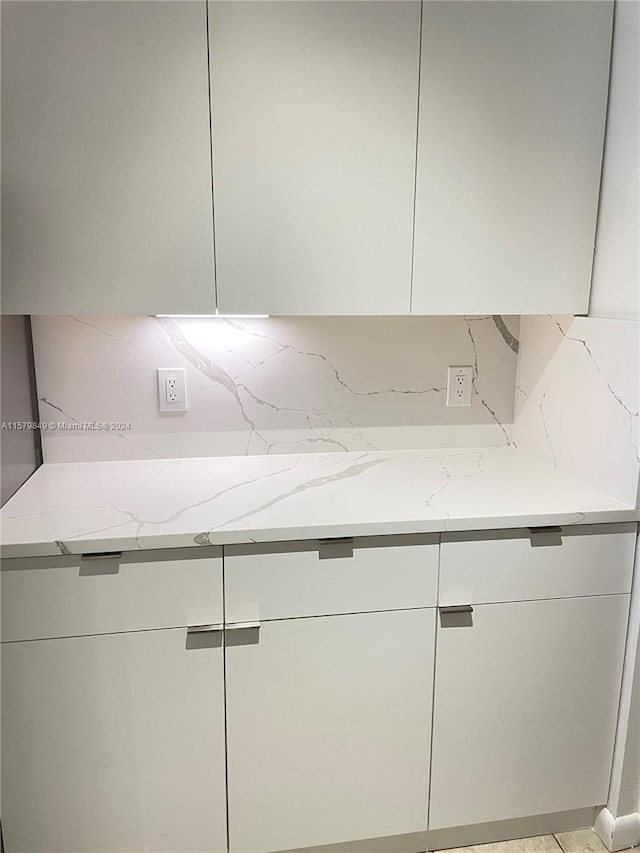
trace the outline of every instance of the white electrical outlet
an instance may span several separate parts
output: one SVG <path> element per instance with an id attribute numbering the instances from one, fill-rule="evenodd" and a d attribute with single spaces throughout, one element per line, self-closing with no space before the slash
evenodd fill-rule
<path id="1" fill-rule="evenodd" d="M 186 383 L 186 372 L 185 368 L 158 368 L 157 373 L 159 401 L 159 410 L 162 412 L 183 412 L 187 411 Z"/>
<path id="2" fill-rule="evenodd" d="M 447 397 L 446 406 L 471 406 L 471 399 L 473 368 L 470 366 L 449 366 L 448 370 Z"/>

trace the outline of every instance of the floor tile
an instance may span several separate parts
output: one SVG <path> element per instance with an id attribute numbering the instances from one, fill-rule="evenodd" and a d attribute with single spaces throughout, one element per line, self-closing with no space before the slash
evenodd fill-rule
<path id="1" fill-rule="evenodd" d="M 607 848 L 592 829 L 585 829 L 561 833 L 556 833 L 556 838 L 565 853 L 608 853 Z"/>
<path id="2" fill-rule="evenodd" d="M 561 853 L 560 848 L 553 835 L 541 836 L 526 838 L 461 848 L 453 848 L 446 853 L 480 853 Z"/>

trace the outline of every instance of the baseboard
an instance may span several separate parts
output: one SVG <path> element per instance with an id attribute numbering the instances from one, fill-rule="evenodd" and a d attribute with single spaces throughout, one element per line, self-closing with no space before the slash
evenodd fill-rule
<path id="1" fill-rule="evenodd" d="M 616 817 L 605 806 L 598 811 L 593 828 L 608 849 L 612 853 L 640 845 L 640 812 Z"/>
<path id="2" fill-rule="evenodd" d="M 507 820 L 494 822 L 429 831 L 427 835 L 428 850 L 432 851 L 471 846 L 482 844 L 588 828 L 593 826 L 595 807 Z"/>
<path id="3" fill-rule="evenodd" d="M 612 853 L 638 845 L 640 838 L 640 815 L 625 816 L 616 820 L 606 808 L 589 807 L 574 810 L 487 823 L 414 833 L 398 836 L 390 836 L 304 848 L 289 849 L 280 853 L 422 853 L 516 839 L 565 832 L 593 827 Z M 614 840 L 617 846 L 610 846 Z"/>
<path id="4" fill-rule="evenodd" d="M 289 849 L 279 853 L 427 853 L 426 831 L 415 833 L 366 839 L 361 839 L 356 841 L 302 848 Z"/>

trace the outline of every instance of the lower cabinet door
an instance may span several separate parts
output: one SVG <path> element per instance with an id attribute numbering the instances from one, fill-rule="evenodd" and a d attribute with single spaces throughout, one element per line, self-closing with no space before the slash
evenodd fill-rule
<path id="1" fill-rule="evenodd" d="M 202 853 L 225 853 L 226 827 L 222 633 L 196 636 L 195 644 L 185 628 L 11 643 L 2 647 L 2 821 L 5 853 Z"/>
<path id="2" fill-rule="evenodd" d="M 266 853 L 334 843 L 426 832 L 428 798 L 435 608 L 411 611 L 381 612 L 265 622 L 258 630 L 228 631 L 226 637 L 229 829 L 231 853 Z"/>
<path id="3" fill-rule="evenodd" d="M 429 830 L 456 827 L 594 806 L 606 803 L 614 743 L 629 602 L 629 595 L 606 596 L 482 605 L 475 606 L 472 614 L 440 614 L 438 625 L 431 792 L 429 816 Z"/>

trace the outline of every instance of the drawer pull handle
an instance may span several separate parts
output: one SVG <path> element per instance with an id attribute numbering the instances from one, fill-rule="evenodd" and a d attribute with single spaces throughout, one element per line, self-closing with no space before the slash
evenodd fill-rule
<path id="1" fill-rule="evenodd" d="M 552 525 L 548 526 L 532 527 L 528 528 L 529 532 L 529 539 L 531 547 L 535 548 L 540 547 L 559 546 L 563 546 L 563 529 L 561 526 Z"/>
<path id="2" fill-rule="evenodd" d="M 253 629 L 259 629 L 262 624 L 258 621 L 248 621 L 244 622 L 234 623 L 226 626 L 226 630 L 230 631 L 234 630 Z"/>
<path id="3" fill-rule="evenodd" d="M 194 626 L 190 626 L 186 629 L 188 634 L 198 634 L 205 633 L 222 632 L 224 628 L 223 624 L 219 624 L 199 625 Z"/>
<path id="4" fill-rule="evenodd" d="M 120 559 L 122 555 L 122 551 L 115 551 L 113 552 L 96 552 L 92 553 L 82 554 L 81 559 L 84 561 L 107 560 L 111 560 Z"/>
<path id="5" fill-rule="evenodd" d="M 318 555 L 319 559 L 329 559 L 352 558 L 354 551 L 354 541 L 353 537 L 338 537 L 327 539 L 318 539 Z"/>
<path id="6" fill-rule="evenodd" d="M 551 534 L 560 534 L 563 530 L 561 526 L 553 525 L 549 526 L 529 527 L 528 529 L 532 535 Z"/>
<path id="7" fill-rule="evenodd" d="M 453 606 L 444 606 L 439 608 L 441 614 L 450 614 L 473 613 L 473 606 L 469 605 L 455 605 Z"/>

